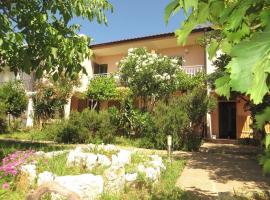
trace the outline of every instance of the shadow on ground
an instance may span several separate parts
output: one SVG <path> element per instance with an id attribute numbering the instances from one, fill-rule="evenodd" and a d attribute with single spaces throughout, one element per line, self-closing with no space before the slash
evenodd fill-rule
<path id="1" fill-rule="evenodd" d="M 46 151 L 50 151 L 61 150 L 69 148 L 67 145 L 62 145 L 51 143 L 50 143 L 30 142 L 30 141 L 4 140 L 0 140 L 0 160 L 2 160 L 2 158 L 8 154 L 18 150 L 30 150 L 41 151 L 39 150 Z"/>

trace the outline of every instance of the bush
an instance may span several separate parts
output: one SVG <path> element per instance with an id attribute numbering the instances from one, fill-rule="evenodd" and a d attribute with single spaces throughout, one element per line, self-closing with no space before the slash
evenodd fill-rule
<path id="1" fill-rule="evenodd" d="M 150 118 L 150 114 L 146 112 L 141 112 L 141 111 L 134 108 L 131 101 L 130 100 L 126 100 L 121 106 L 122 107 L 118 110 L 117 108 L 113 107 L 109 109 L 109 112 L 111 116 L 111 120 L 113 124 L 117 127 L 117 133 L 118 133 L 123 136 L 126 136 L 131 137 L 129 136 L 137 137 L 144 136 L 142 135 L 149 131 L 150 126 L 151 122 Z"/>
<path id="2" fill-rule="evenodd" d="M 27 96 L 23 86 L 21 82 L 17 81 L 13 81 L 5 84 L 0 87 L 0 102 L 1 102 L 5 105 L 7 114 L 11 114 L 14 117 L 18 117 L 26 110 L 28 102 Z"/>
<path id="3" fill-rule="evenodd" d="M 4 103 L 0 102 L 0 134 L 3 133 L 5 133 L 7 130 L 6 115 L 6 107 Z"/>
<path id="4" fill-rule="evenodd" d="M 51 139 L 57 142 L 62 143 L 84 143 L 88 142 L 95 143 L 109 143 L 113 142 L 114 138 L 114 134 L 116 130 L 112 124 L 110 120 L 110 116 L 108 112 L 104 111 L 98 113 L 97 111 L 85 109 L 82 113 L 73 112 L 68 120 L 59 121 L 45 127 L 43 134 L 46 135 L 47 139 Z"/>
<path id="5" fill-rule="evenodd" d="M 100 142 L 109 143 L 113 142 L 114 138 L 114 135 L 116 131 L 116 128 L 111 122 L 110 114 L 106 111 L 103 111 L 97 112 L 93 110 L 85 109 L 81 114 L 81 120 L 83 125 L 88 131 L 90 136 L 89 138 L 91 142 Z"/>
<path id="6" fill-rule="evenodd" d="M 150 144 L 151 142 L 153 143 L 155 148 L 162 149 L 166 149 L 167 147 L 167 135 L 172 135 L 173 139 L 173 148 L 178 150 L 183 148 L 184 145 L 185 133 L 189 125 L 189 121 L 187 115 L 174 102 L 172 102 L 167 105 L 163 102 L 159 102 L 152 116 L 153 130 L 145 133 L 144 137 L 149 138 L 142 141 L 146 144 Z"/>

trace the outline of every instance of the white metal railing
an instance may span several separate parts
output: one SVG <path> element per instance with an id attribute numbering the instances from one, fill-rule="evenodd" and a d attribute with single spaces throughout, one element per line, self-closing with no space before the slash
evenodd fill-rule
<path id="1" fill-rule="evenodd" d="M 98 74 L 93 74 L 93 78 L 104 77 L 106 77 L 110 75 L 110 73 L 100 73 Z"/>
<path id="2" fill-rule="evenodd" d="M 191 66 L 181 66 L 181 69 L 187 74 L 191 76 L 193 76 L 197 74 L 198 72 L 202 72 L 204 70 L 204 66 L 202 65 L 195 65 Z"/>

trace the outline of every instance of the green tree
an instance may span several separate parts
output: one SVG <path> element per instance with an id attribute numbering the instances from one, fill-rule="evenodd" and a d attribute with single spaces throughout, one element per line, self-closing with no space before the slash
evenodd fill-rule
<path id="1" fill-rule="evenodd" d="M 74 24 L 71 20 L 75 17 L 81 17 L 90 21 L 97 20 L 98 23 L 103 23 L 107 24 L 107 20 L 105 14 L 106 11 L 112 11 L 112 5 L 106 0 L 49 0 L 45 1 L 37 0 L 10 0 L 6 1 L 0 1 L 0 67 L 9 66 L 12 71 L 17 72 L 20 70 L 29 74 L 34 70 L 37 78 L 41 77 L 44 72 L 51 74 L 56 78 L 64 72 L 70 76 L 73 72 L 77 73 L 84 69 L 81 64 L 84 59 L 90 57 L 92 52 L 89 48 L 90 38 L 86 36 L 80 36 L 77 34 L 80 28 L 79 24 Z"/>
<path id="2" fill-rule="evenodd" d="M 87 97 L 91 99 L 91 109 L 95 109 L 97 105 L 98 102 L 103 101 L 112 100 L 116 98 L 117 96 L 117 85 L 114 77 L 112 76 L 106 77 L 108 76 L 99 76 L 101 77 L 97 77 L 91 80 L 90 81 L 86 94 Z"/>
<path id="3" fill-rule="evenodd" d="M 269 98 L 269 92 L 270 84 L 269 79 L 270 75 L 270 62 L 269 58 L 270 54 L 270 2 L 266 0 L 202 0 L 172 0 L 170 4 L 166 7 L 165 16 L 165 20 L 168 22 L 170 15 L 183 9 L 187 18 L 183 23 L 181 28 L 176 31 L 178 42 L 184 44 L 188 36 L 197 25 L 205 23 L 210 23 L 213 31 L 210 35 L 208 50 L 211 59 L 219 48 L 222 52 L 228 54 L 232 59 L 226 67 L 225 74 L 215 81 L 217 93 L 228 98 L 231 92 L 234 91 L 248 95 L 254 104 L 265 104 L 265 100 Z M 264 125 L 270 121 L 270 108 L 268 104 L 261 111 L 261 113 L 257 113 L 256 119 L 256 123 L 259 128 L 263 129 Z M 266 148 L 270 149 L 269 145 L 266 145 Z M 264 168 L 269 170 L 269 167 Z M 270 161 L 265 163 L 270 163 Z"/>
<path id="4" fill-rule="evenodd" d="M 121 60 L 119 64 L 120 68 L 120 77 L 124 85 L 129 87 L 135 96 L 138 96 L 142 98 L 144 105 L 144 109 L 147 110 L 148 99 L 149 97 L 153 108 L 158 99 L 164 98 L 168 98 L 170 94 L 176 90 L 177 79 L 176 75 L 180 69 L 179 60 L 174 58 L 171 58 L 154 53 L 150 53 L 147 49 L 143 48 L 139 48 L 135 49 L 129 49 L 127 57 Z"/>
<path id="5" fill-rule="evenodd" d="M 6 83 L 0 87 L 0 102 L 4 104 L 6 108 L 6 114 L 9 114 L 13 116 L 14 117 L 18 117 L 26 110 L 28 102 L 28 99 L 25 91 L 23 86 L 21 82 L 17 81 L 12 81 Z"/>
<path id="6" fill-rule="evenodd" d="M 269 29 L 270 27 L 268 22 L 270 18 L 269 9 L 270 2 L 263 0 L 256 1 L 250 0 L 243 1 L 239 0 L 230 0 L 232 1 L 218 0 L 205 1 L 199 0 L 173 0 L 166 8 L 165 20 L 168 21 L 171 14 L 183 9 L 187 18 L 183 23 L 181 28 L 176 31 L 178 42 L 184 44 L 188 36 L 197 25 L 210 22 L 212 27 L 216 33 L 210 38 L 208 50 L 211 58 L 214 54 L 219 49 L 233 58 L 229 63 L 226 68 L 227 73 L 216 81 L 216 90 L 220 95 L 229 96 L 231 91 L 235 91 L 249 95 L 252 101 L 256 104 L 262 103 L 264 96 L 269 95 L 269 66 L 270 42 L 269 38 L 270 34 Z M 270 117 L 263 119 L 268 122 Z"/>

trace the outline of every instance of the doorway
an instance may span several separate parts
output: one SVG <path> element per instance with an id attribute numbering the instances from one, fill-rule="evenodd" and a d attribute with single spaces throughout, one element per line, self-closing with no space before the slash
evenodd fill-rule
<path id="1" fill-rule="evenodd" d="M 219 102 L 219 138 L 224 139 L 236 139 L 236 102 Z"/>

